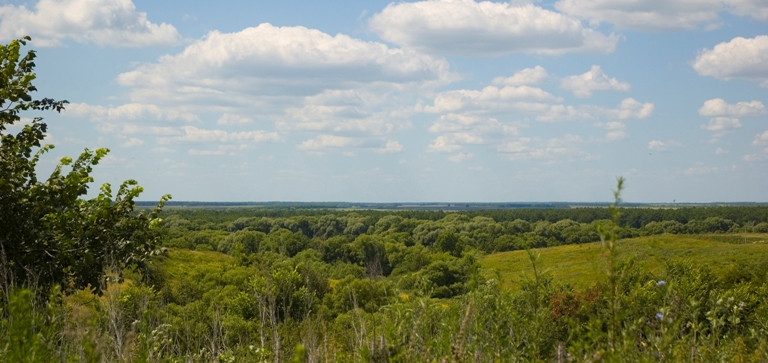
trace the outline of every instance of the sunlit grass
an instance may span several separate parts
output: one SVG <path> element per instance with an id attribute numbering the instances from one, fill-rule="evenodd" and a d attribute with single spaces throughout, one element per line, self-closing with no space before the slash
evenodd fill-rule
<path id="1" fill-rule="evenodd" d="M 192 275 L 197 271 L 209 271 L 215 269 L 221 269 L 225 267 L 233 265 L 236 261 L 233 257 L 220 252 L 210 251 L 198 251 L 174 248 L 168 249 L 168 257 L 163 263 L 165 272 L 172 277 L 179 277 L 185 275 Z"/>
<path id="2" fill-rule="evenodd" d="M 734 266 L 746 266 L 757 265 L 768 260 L 768 234 L 747 234 L 745 243 L 745 234 L 732 234 L 728 235 L 660 235 L 623 240 L 618 243 L 619 259 L 635 256 L 638 264 L 656 272 L 660 272 L 666 259 L 689 259 L 699 263 L 708 265 L 717 273 L 721 273 Z M 601 244 L 598 242 L 579 245 L 570 245 L 537 249 L 541 257 L 539 264 L 552 275 L 557 283 L 583 288 L 594 284 L 605 276 L 605 262 L 602 256 Z M 530 260 L 524 251 L 513 251 L 487 255 L 480 260 L 483 275 L 487 278 L 495 278 L 498 273 L 506 287 L 515 289 L 524 274 L 532 275 Z"/>

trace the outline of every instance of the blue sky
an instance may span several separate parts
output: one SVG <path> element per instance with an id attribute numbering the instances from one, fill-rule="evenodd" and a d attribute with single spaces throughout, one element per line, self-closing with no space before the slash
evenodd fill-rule
<path id="1" fill-rule="evenodd" d="M 69 100 L 70 104 L 62 114 L 44 113 L 55 149 L 41 166 L 41 174 L 49 171 L 61 156 L 78 154 L 85 148 L 109 147 L 112 153 L 94 172 L 97 184 L 135 178 L 146 189 L 141 199 L 155 199 L 168 192 L 177 200 L 228 201 L 504 202 L 509 201 L 607 201 L 617 176 L 627 177 L 625 200 L 636 202 L 690 202 L 749 201 L 768 202 L 768 35 L 768 4 L 763 0 L 584 0 L 481 2 L 466 0 L 438 0 L 393 3 L 378 1 L 218 1 L 43 0 L 22 2 L 6 1 L 0 7 L 0 36 L 6 41 L 29 34 L 38 53 L 38 96 Z"/>

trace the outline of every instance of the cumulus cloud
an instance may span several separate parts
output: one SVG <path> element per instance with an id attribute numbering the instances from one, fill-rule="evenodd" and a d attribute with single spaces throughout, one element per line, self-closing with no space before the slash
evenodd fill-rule
<path id="1" fill-rule="evenodd" d="M 449 157 L 448 159 L 449 161 L 458 163 L 470 160 L 474 157 L 474 154 L 470 153 L 465 153 L 461 152 L 457 154 Z"/>
<path id="2" fill-rule="evenodd" d="M 627 137 L 626 131 L 627 125 L 621 122 L 613 121 L 612 122 L 602 123 L 595 124 L 600 127 L 608 131 L 605 136 L 606 141 L 613 141 L 622 140 Z"/>
<path id="3" fill-rule="evenodd" d="M 428 147 L 427 152 L 453 152 L 462 149 L 464 145 L 470 144 L 475 145 L 501 142 L 506 137 L 518 134 L 518 129 L 511 125 L 500 122 L 496 119 L 479 116 L 456 114 L 441 115 L 430 128 L 429 132 L 442 134 L 435 139 Z"/>
<path id="4" fill-rule="evenodd" d="M 350 137 L 323 134 L 303 142 L 299 146 L 299 150 L 311 151 L 315 151 L 333 148 L 337 148 L 360 145 L 361 141 Z"/>
<path id="5" fill-rule="evenodd" d="M 583 27 L 579 20 L 562 14 L 529 4 L 523 5 L 485 1 L 478 2 L 471 0 L 429 0 L 409 3 L 392 3 L 369 20 L 369 27 L 383 39 L 404 47 L 437 54 L 473 55 L 505 54 L 516 52 L 553 55 L 571 52 L 590 52 L 611 53 L 615 48 L 618 38 L 614 35 L 605 35 L 595 30 Z"/>
<path id="6" fill-rule="evenodd" d="M 144 141 L 140 139 L 136 138 L 129 138 L 126 142 L 122 143 L 121 147 L 126 147 L 126 148 L 130 147 L 134 147 L 141 146 L 144 144 Z"/>
<path id="7" fill-rule="evenodd" d="M 596 26 L 602 23 L 610 23 L 621 29 L 628 29 L 640 31 L 655 32 L 688 29 L 711 29 L 719 26 L 721 22 L 719 13 L 725 11 L 741 16 L 748 16 L 758 20 L 768 20 L 768 7 L 763 0 L 677 0 L 652 1 L 634 0 L 560 0 L 555 5 L 556 9 L 566 14 L 588 20 L 591 25 Z"/>
<path id="8" fill-rule="evenodd" d="M 727 10 L 736 15 L 750 17 L 757 20 L 764 21 L 768 20 L 768 6 L 764 1 L 758 0 L 726 0 L 725 2 Z"/>
<path id="9" fill-rule="evenodd" d="M 704 175 L 717 173 L 720 169 L 718 167 L 700 166 L 694 166 L 682 171 L 687 175 Z"/>
<path id="10" fill-rule="evenodd" d="M 756 146 L 761 145 L 768 145 L 768 131 L 767 131 L 760 134 L 756 135 L 754 140 L 752 144 Z"/>
<path id="11" fill-rule="evenodd" d="M 754 38 L 747 38 L 737 37 L 728 42 L 720 43 L 710 50 L 706 49 L 699 53 L 692 65 L 695 70 L 701 75 L 726 80 L 737 78 L 759 83 L 761 87 L 768 87 L 768 35 L 761 35 Z"/>
<path id="12" fill-rule="evenodd" d="M 518 134 L 518 129 L 512 125 L 504 124 L 493 118 L 489 118 L 477 116 L 453 114 L 448 114 L 439 117 L 429 129 L 430 132 L 437 133 L 468 132 L 481 134 L 514 135 Z"/>
<path id="13" fill-rule="evenodd" d="M 513 75 L 509 77 L 497 77 L 492 80 L 491 84 L 495 86 L 520 86 L 534 84 L 546 81 L 549 77 L 548 72 L 541 66 L 538 65 L 533 68 L 527 68 L 517 72 Z"/>
<path id="14" fill-rule="evenodd" d="M 196 112 L 222 112 L 219 125 L 242 126 L 256 119 L 271 119 L 279 133 L 306 132 L 343 137 L 360 137 L 379 136 L 382 140 L 384 135 L 411 127 L 409 117 L 416 112 L 413 106 L 437 88 L 459 79 L 445 59 L 422 54 L 413 50 L 393 48 L 378 42 L 364 41 L 341 34 L 333 36 L 320 31 L 303 27 L 278 27 L 265 23 L 258 26 L 231 33 L 213 32 L 189 45 L 180 53 L 161 57 L 155 62 L 139 65 L 133 70 L 119 75 L 117 81 L 130 89 L 129 96 L 134 103 L 149 103 Z M 315 139 L 301 147 L 309 148 L 321 141 Z"/>
<path id="15" fill-rule="evenodd" d="M 159 138 L 158 142 L 162 144 L 172 142 L 206 142 L 229 143 L 244 143 L 277 142 L 283 139 L 275 132 L 268 132 L 260 130 L 252 131 L 228 132 L 221 130 L 200 129 L 193 126 L 185 126 L 180 129 L 181 133 L 179 135 Z"/>
<path id="16" fill-rule="evenodd" d="M 403 150 L 403 146 L 397 141 L 389 141 L 382 147 L 375 150 L 379 153 L 385 154 L 392 153 L 398 153 L 402 151 Z"/>
<path id="17" fill-rule="evenodd" d="M 226 103 L 253 103 L 253 96 L 269 96 L 272 102 L 280 95 L 297 96 L 311 96 L 327 89 L 351 89 L 362 84 L 379 83 L 395 85 L 430 82 L 444 84 L 456 78 L 450 71 L 447 61 L 407 50 L 390 48 L 381 43 L 361 41 L 342 34 L 332 36 L 317 30 L 300 27 L 277 27 L 266 23 L 234 33 L 221 33 L 216 30 L 190 45 L 180 54 L 162 57 L 155 63 L 141 65 L 134 70 L 118 75 L 118 83 L 133 88 L 132 97 L 168 100 L 206 100 L 209 104 L 217 100 Z"/>
<path id="18" fill-rule="evenodd" d="M 376 135 L 388 134 L 394 131 L 406 129 L 412 127 L 408 117 L 414 113 L 412 107 L 408 107 L 375 93 L 364 90 L 331 90 L 314 96 L 304 97 L 301 107 L 290 107 L 286 109 L 284 114 L 275 118 L 277 128 L 284 131 L 322 131 L 344 133 L 358 133 Z"/>
<path id="19" fill-rule="evenodd" d="M 655 140 L 653 140 L 648 143 L 648 150 L 657 151 L 667 151 L 671 149 L 673 147 L 681 146 L 682 145 L 678 142 L 673 140 L 665 141 Z"/>
<path id="20" fill-rule="evenodd" d="M 720 147 L 719 147 L 715 150 L 715 154 L 718 155 L 724 155 L 729 153 L 730 152 Z"/>
<path id="21" fill-rule="evenodd" d="M 597 108 L 596 111 L 609 118 L 624 120 L 627 119 L 644 119 L 652 115 L 654 108 L 654 103 L 642 103 L 632 98 L 625 98 L 615 109 Z"/>
<path id="22" fill-rule="evenodd" d="M 439 136 L 428 146 L 427 151 L 430 152 L 451 152 L 456 151 L 462 148 L 462 146 L 458 144 L 452 142 L 448 137 L 444 136 Z"/>
<path id="23" fill-rule="evenodd" d="M 568 105 L 547 105 L 544 109 L 539 112 L 538 116 L 536 116 L 536 120 L 544 122 L 564 121 L 582 119 L 592 119 L 597 118 L 582 108 L 578 108 Z"/>
<path id="24" fill-rule="evenodd" d="M 741 117 L 754 117 L 766 114 L 766 109 L 762 102 L 754 100 L 750 102 L 740 102 L 736 104 L 729 104 L 722 99 L 716 98 L 705 102 L 703 106 L 698 111 L 701 116 L 718 116 Z"/>
<path id="25" fill-rule="evenodd" d="M 505 157 L 512 161 L 527 160 L 541 160 L 547 162 L 554 162 L 558 159 L 564 159 L 570 161 L 591 159 L 594 157 L 579 147 L 584 142 L 580 136 L 572 135 L 565 135 L 564 137 L 545 140 L 534 138 L 523 137 L 513 141 L 508 142 L 497 147 L 497 151 Z"/>
<path id="26" fill-rule="evenodd" d="M 215 122 L 220 125 L 246 125 L 252 123 L 253 121 L 251 118 L 225 113 Z"/>
<path id="27" fill-rule="evenodd" d="M 590 97 L 594 91 L 629 91 L 631 87 L 628 83 L 619 82 L 616 78 L 610 78 L 602 71 L 600 66 L 593 65 L 589 71 L 583 74 L 570 76 L 561 80 L 560 88 L 572 91 L 575 96 L 582 98 Z"/>
<path id="28" fill-rule="evenodd" d="M 182 39 L 175 27 L 165 23 L 158 24 L 150 22 L 145 12 L 137 12 L 135 4 L 130 0 L 39 0 L 32 11 L 24 6 L 7 5 L 0 7 L 0 38 L 6 40 L 18 38 L 27 35 L 31 36 L 35 45 L 42 46 L 61 46 L 67 38 L 77 42 L 124 47 L 137 47 L 178 44 Z"/>
<path id="29" fill-rule="evenodd" d="M 657 140 L 653 140 L 648 143 L 648 148 L 649 150 L 660 151 L 664 151 L 669 149 L 668 145 L 662 141 Z"/>
<path id="30" fill-rule="evenodd" d="M 299 149 L 310 153 L 321 154 L 331 149 L 335 149 L 353 147 L 358 147 L 365 146 L 365 141 L 359 138 L 339 136 L 327 134 L 321 134 L 314 138 L 302 142 L 298 147 Z M 396 152 L 397 146 L 400 144 L 395 141 L 394 144 L 389 144 L 375 151 L 383 152 L 389 147 L 393 150 L 387 152 Z M 401 145 L 399 149 L 403 149 Z"/>
<path id="31" fill-rule="evenodd" d="M 214 155 L 217 156 L 225 155 L 227 151 L 219 149 L 211 150 L 203 150 L 191 149 L 187 151 L 189 155 L 204 156 L 210 156 Z"/>
<path id="32" fill-rule="evenodd" d="M 708 124 L 700 126 L 705 130 L 717 132 L 717 135 L 721 136 L 725 133 L 741 128 L 742 124 L 740 123 L 739 119 L 735 118 L 725 117 L 714 117 L 716 118 L 711 118 Z"/>
<path id="33" fill-rule="evenodd" d="M 562 97 L 557 97 L 542 89 L 522 84 L 540 81 L 548 77 L 545 69 L 538 66 L 534 68 L 528 68 L 510 77 L 497 77 L 492 81 L 495 85 L 487 86 L 479 90 L 461 89 L 442 92 L 435 96 L 431 105 L 415 107 L 418 111 L 432 113 L 449 113 L 455 116 L 461 114 L 470 117 L 485 115 L 497 118 L 503 114 L 518 118 L 522 115 L 530 115 L 538 121 L 549 122 L 575 120 L 588 120 L 611 119 L 615 120 L 642 119 L 649 117 L 654 111 L 654 103 L 642 103 L 632 98 L 625 98 L 615 109 L 590 105 L 564 105 Z M 571 89 L 578 95 L 585 96 L 596 90 L 629 90 L 629 85 L 607 77 L 598 66 L 594 66 L 590 72 L 564 79 L 561 87 Z M 616 131 L 610 137 L 615 140 L 623 136 Z"/>
<path id="34" fill-rule="evenodd" d="M 439 136 L 428 146 L 427 151 L 430 152 L 452 152 L 460 150 L 464 145 L 471 144 L 483 144 L 485 141 L 481 135 L 464 132 L 458 132 L 454 133 L 450 133 Z"/>
<path id="35" fill-rule="evenodd" d="M 480 90 L 466 90 L 466 89 L 446 91 L 437 95 L 434 100 L 434 105 L 425 107 L 425 112 L 448 112 L 463 109 L 481 109 L 487 111 L 491 109 L 519 109 L 526 106 L 527 102 L 561 101 L 562 100 L 539 88 L 527 86 L 505 86 L 501 88 L 494 86 L 488 86 Z M 528 101 L 522 104 L 509 101 Z"/>
<path id="36" fill-rule="evenodd" d="M 766 160 L 768 160 L 768 149 L 764 150 L 762 154 L 750 154 L 744 155 L 743 159 L 748 162 L 758 162 Z"/>
<path id="37" fill-rule="evenodd" d="M 604 118 L 616 120 L 639 119 L 645 119 L 652 115 L 654 108 L 654 103 L 642 103 L 632 98 L 626 98 L 615 108 L 610 108 L 588 105 L 582 105 L 577 108 L 569 105 L 551 105 L 540 112 L 536 119 L 543 122 L 549 122 L 575 120 L 591 120 Z"/>
<path id="38" fill-rule="evenodd" d="M 82 117 L 101 122 L 135 120 L 158 120 L 175 121 L 196 122 L 200 120 L 195 114 L 167 108 L 162 108 L 152 104 L 130 103 L 114 107 L 107 107 L 96 105 L 91 105 L 84 103 L 70 103 L 66 108 L 64 115 L 71 117 Z"/>

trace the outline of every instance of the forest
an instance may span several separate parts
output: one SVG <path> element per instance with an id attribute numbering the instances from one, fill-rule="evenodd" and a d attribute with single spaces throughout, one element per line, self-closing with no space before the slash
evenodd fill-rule
<path id="1" fill-rule="evenodd" d="M 20 52 L 28 39 L 20 39 L 0 47 L 0 137 L 0 362 L 630 362 L 768 362 L 768 206 L 696 207 L 670 209 L 624 208 L 620 200 L 625 181 L 619 177 L 611 207 L 450 211 L 422 210 L 392 211 L 277 208 L 163 208 L 170 195 L 148 210 L 135 204 L 143 190 L 136 181 L 127 180 L 114 191 L 108 183 L 89 193 L 93 170 L 110 150 L 85 150 L 77 159 L 63 158 L 48 178 L 37 179 L 37 163 L 53 146 L 44 144 L 47 126 L 40 117 L 26 122 L 17 133 L 6 132 L 28 111 L 62 111 L 67 101 L 32 100 L 35 52 Z M 571 250 L 595 251 L 588 261 L 597 272 L 592 276 L 582 269 L 569 278 L 562 277 Z M 668 247 L 683 246 L 687 252 L 653 261 L 636 252 L 639 246 L 660 253 Z"/>

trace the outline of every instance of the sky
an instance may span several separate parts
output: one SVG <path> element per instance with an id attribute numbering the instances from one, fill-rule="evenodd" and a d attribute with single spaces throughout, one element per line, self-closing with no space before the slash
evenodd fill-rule
<path id="1" fill-rule="evenodd" d="M 37 1 L 0 1 L 0 40 L 6 42 L 28 35 L 33 38 L 26 48 L 37 50 L 37 98 L 48 97 L 70 101 L 63 113 L 27 113 L 26 117 L 43 116 L 51 131 L 46 141 L 57 146 L 41 163 L 39 174 L 49 173 L 62 156 L 78 156 L 84 149 L 109 148 L 110 154 L 95 168 L 93 192 L 102 183 L 118 184 L 132 178 L 145 188 L 141 200 L 156 200 L 165 193 L 180 201 L 506 202 L 609 201 L 618 176 L 626 177 L 625 201 L 637 202 L 768 202 L 768 0 L 579 0 L 488 2 L 468 0 L 386 1 L 249 1 L 43 0 Z"/>

